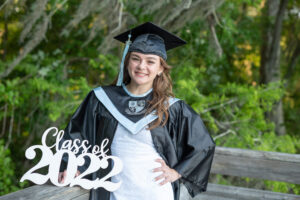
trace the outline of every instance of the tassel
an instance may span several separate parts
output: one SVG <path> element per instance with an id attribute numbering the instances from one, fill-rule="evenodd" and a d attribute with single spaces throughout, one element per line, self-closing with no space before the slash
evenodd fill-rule
<path id="1" fill-rule="evenodd" d="M 123 82 L 124 66 L 125 56 L 127 55 L 129 47 L 131 43 L 130 39 L 131 37 L 131 33 L 129 33 L 128 38 L 127 42 L 126 40 L 126 45 L 124 50 L 123 53 L 122 60 L 120 65 L 120 69 L 118 77 L 117 84 L 115 85 L 120 86 L 121 86 L 121 85 Z"/>

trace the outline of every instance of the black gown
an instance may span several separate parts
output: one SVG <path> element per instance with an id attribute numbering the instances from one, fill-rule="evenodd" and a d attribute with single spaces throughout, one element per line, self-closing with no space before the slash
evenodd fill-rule
<path id="1" fill-rule="evenodd" d="M 180 190 L 179 185 L 181 181 L 184 184 L 192 197 L 206 190 L 215 148 L 215 144 L 198 114 L 188 105 L 184 101 L 174 98 L 170 98 L 169 103 L 169 118 L 165 126 L 160 126 L 151 130 L 151 134 L 154 146 L 157 151 L 169 167 L 175 169 L 182 177 L 178 180 L 172 183 L 174 194 L 174 199 L 179 200 Z M 152 113 L 145 116 L 145 112 L 147 105 L 147 101 L 153 97 L 151 91 L 141 96 L 135 96 L 129 93 L 125 86 L 107 86 L 96 88 L 90 92 L 73 115 L 67 127 L 62 141 L 69 139 L 75 139 L 88 140 L 91 145 L 101 145 L 102 140 L 106 138 L 109 139 L 108 148 L 108 155 L 111 154 L 110 148 L 118 123 L 120 123 L 132 133 L 140 131 L 143 127 L 155 120 L 158 117 Z M 90 190 L 90 200 L 109 200 L 110 196 L 110 192 L 102 188 Z M 100 178 L 104 176 L 110 171 L 112 166 L 111 165 L 106 169 L 101 169 L 92 175 L 91 179 Z M 78 168 L 81 173 L 89 166 L 88 159 L 86 163 Z M 62 164 L 61 171 L 64 169 L 65 164 Z M 65 162 L 68 159 L 64 158 Z"/>

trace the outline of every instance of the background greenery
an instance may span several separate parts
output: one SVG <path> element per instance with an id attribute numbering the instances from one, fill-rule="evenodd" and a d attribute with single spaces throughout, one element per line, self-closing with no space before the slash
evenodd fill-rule
<path id="1" fill-rule="evenodd" d="M 24 156 L 25 149 L 34 144 L 39 144 L 42 133 L 50 126 L 56 126 L 63 130 L 71 115 L 91 89 L 100 85 L 110 84 L 117 75 L 123 46 L 111 38 L 126 29 L 147 21 L 152 21 L 172 31 L 189 43 L 183 47 L 168 52 L 168 63 L 173 66 L 172 73 L 175 95 L 190 104 L 202 117 L 217 145 L 221 146 L 291 153 L 300 153 L 299 121 L 300 117 L 300 78 L 299 50 L 300 40 L 300 1 L 288 1 L 281 27 L 279 63 L 278 81 L 262 82 L 262 51 L 266 33 L 265 26 L 266 20 L 270 25 L 274 19 L 265 15 L 267 0 L 201 1 L 188 1 L 180 0 L 152 2 L 142 1 L 125 1 L 33 0 L 22 1 L 8 0 L 2 2 L 0 13 L 0 167 L 0 196 L 27 186 L 30 183 L 18 183 L 21 177 L 32 165 Z M 300 186 L 280 182 L 220 176 L 212 176 L 210 181 L 231 185 L 248 186 L 282 192 L 300 194 Z M 267 115 L 279 101 L 282 102 L 285 134 L 276 131 L 276 125 Z"/>

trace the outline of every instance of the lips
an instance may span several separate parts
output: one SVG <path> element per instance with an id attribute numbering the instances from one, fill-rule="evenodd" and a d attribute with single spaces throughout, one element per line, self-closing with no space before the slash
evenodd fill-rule
<path id="1" fill-rule="evenodd" d="M 143 77 L 149 75 L 147 73 L 137 72 L 135 72 L 135 75 L 138 77 Z"/>

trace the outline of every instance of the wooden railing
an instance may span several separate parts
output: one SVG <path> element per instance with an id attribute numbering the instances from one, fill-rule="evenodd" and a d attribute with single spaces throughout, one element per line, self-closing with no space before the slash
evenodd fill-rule
<path id="1" fill-rule="evenodd" d="M 247 177 L 268 180 L 280 181 L 297 184 L 300 184 L 300 154 L 292 154 L 272 152 L 258 151 L 242 149 L 219 147 L 217 147 L 215 154 L 211 173 L 242 177 Z M 202 200 L 257 200 L 300 200 L 300 195 L 296 195 L 273 192 L 269 191 L 238 187 L 213 184 L 209 184 L 206 192 L 193 199 Z"/>
<path id="2" fill-rule="evenodd" d="M 231 148 L 217 147 L 216 150 L 211 173 L 242 177 L 248 177 L 269 180 L 281 181 L 296 184 L 300 184 L 300 155 L 272 152 L 268 152 Z M 255 189 L 238 187 L 213 184 L 208 184 L 207 191 L 195 197 L 193 200 L 254 200 L 258 199 L 269 200 L 300 200 L 300 195 L 287 194 Z M 50 185 L 37 185 L 0 197 L 0 200 L 40 200 L 44 199 L 51 200 L 87 200 L 89 195 L 89 191 L 76 187 L 58 187 Z M 183 185 L 181 188 L 180 200 L 191 200 L 191 199 Z"/>

